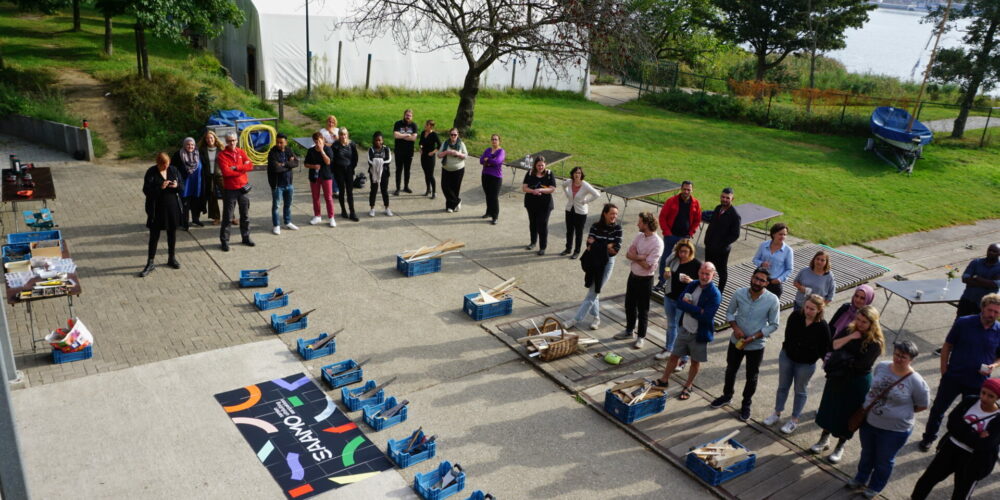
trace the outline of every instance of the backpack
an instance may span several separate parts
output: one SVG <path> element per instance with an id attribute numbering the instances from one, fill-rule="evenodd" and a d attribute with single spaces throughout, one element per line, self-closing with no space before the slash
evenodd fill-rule
<path id="1" fill-rule="evenodd" d="M 353 187 L 356 189 L 360 189 L 364 188 L 367 179 L 365 174 L 359 172 L 355 177 L 353 181 Z"/>

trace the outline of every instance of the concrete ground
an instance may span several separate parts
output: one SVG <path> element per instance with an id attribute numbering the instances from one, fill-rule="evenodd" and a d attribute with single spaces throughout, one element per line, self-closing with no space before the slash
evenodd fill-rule
<path id="1" fill-rule="evenodd" d="M 399 377 L 388 393 L 411 400 L 410 421 L 380 433 L 367 432 L 377 442 L 400 437 L 421 425 L 439 438 L 438 458 L 461 462 L 469 473 L 467 490 L 480 489 L 508 498 L 663 498 L 665 488 L 679 495 L 709 496 L 709 492 L 533 369 L 461 311 L 461 296 L 517 276 L 523 284 L 515 297 L 513 317 L 525 317 L 543 309 L 576 305 L 584 294 L 579 263 L 557 256 L 564 242 L 560 194 L 550 225 L 549 254 L 542 258 L 526 251 L 527 222 L 519 193 L 505 180 L 498 227 L 479 219 L 484 209 L 477 164 L 465 175 L 462 212 L 445 214 L 443 200 L 410 195 L 391 198 L 394 217 L 367 218 L 367 189 L 355 195 L 359 224 L 338 216 L 339 227 L 308 226 L 311 209 L 305 175 L 297 174 L 293 220 L 302 230 L 270 235 L 270 201 L 263 172 L 252 173 L 251 220 L 255 249 L 236 244 L 228 254 L 218 251 L 218 227 L 195 228 L 177 236 L 181 271 L 161 267 L 145 280 L 134 277 L 145 261 L 146 235 L 140 187 L 147 161 L 111 165 L 73 162 L 62 155 L 0 136 L 0 158 L 13 151 L 25 160 L 53 168 L 59 198 L 50 205 L 79 266 L 84 293 L 76 303 L 76 313 L 96 335 L 94 359 L 54 366 L 43 352 L 32 353 L 24 307 L 6 307 L 19 367 L 26 375 L 25 389 L 15 392 L 15 408 L 32 488 L 49 496 L 86 492 L 85 498 L 113 498 L 102 492 L 125 491 L 139 469 L 152 476 L 136 498 L 175 498 L 180 491 L 217 498 L 232 485 L 211 467 L 191 467 L 180 457 L 215 456 L 219 464 L 245 464 L 236 479 L 261 496 L 281 495 L 265 468 L 250 466 L 253 454 L 232 424 L 219 419 L 212 394 L 266 379 L 273 370 L 303 371 L 317 378 L 320 365 L 345 359 L 373 359 L 365 368 L 366 378 Z M 891 272 L 915 279 L 944 277 L 943 265 L 962 265 L 984 254 L 987 242 L 1000 240 L 1000 220 L 897 237 L 843 250 L 893 268 Z M 308 330 L 275 336 L 267 325 L 268 315 L 249 306 L 253 290 L 234 286 L 239 270 L 272 267 L 271 285 L 293 290 L 292 308 L 314 309 Z M 450 238 L 468 243 L 462 253 L 445 258 L 441 273 L 406 279 L 393 269 L 395 253 Z M 927 353 L 942 342 L 954 312 L 950 305 L 917 306 L 905 332 Z M 129 457 L 130 466 L 110 470 L 64 468 L 61 482 L 53 484 L 49 465 L 69 453 L 84 456 L 100 439 L 100 457 Z M 886 496 L 902 499 L 930 458 L 911 440 L 901 455 Z M 149 440 L 164 446 L 134 446 L 145 438 L 121 439 L 120 431 L 164 413 L 120 403 L 147 400 L 155 390 L 157 405 L 167 408 L 204 398 L 191 408 L 169 414 L 168 425 L 147 423 Z M 759 421 L 768 415 L 775 388 L 780 330 L 768 348 L 752 416 Z M 296 339 L 342 329 L 336 355 L 305 363 L 290 353 Z M 724 344 L 716 343 L 697 384 L 710 393 L 721 393 Z M 58 433 L 60 447 L 52 447 L 54 432 L 36 422 L 57 412 L 65 422 L 99 420 L 91 433 Z M 41 331 L 65 322 L 66 302 L 50 299 L 34 308 Z M 791 439 L 807 447 L 819 433 L 811 423 L 823 384 L 816 378 L 802 428 Z M 181 447 L 172 438 L 173 418 L 202 415 Z M 735 247 L 731 262 L 749 259 L 761 239 L 753 234 Z M 922 354 L 915 366 L 935 389 L 937 359 Z M 624 292 L 627 267 L 619 264 L 604 291 L 608 296 Z M 898 297 L 883 314 L 883 324 L 894 329 L 906 310 Z M 635 236 L 634 219 L 644 204 L 631 203 L 625 216 L 626 241 Z M 716 187 L 696 186 L 695 196 L 714 207 Z M 840 469 L 852 473 L 858 451 L 854 440 Z M 199 373 L 226 373 L 219 383 L 194 383 Z M 398 472 L 406 482 L 433 465 L 423 464 Z M 399 487 L 398 477 L 383 473 L 375 486 Z M 982 494 L 998 494 L 998 484 L 986 482 Z M 166 261 L 163 241 L 157 262 Z M 850 296 L 843 291 L 831 308 Z M 410 186 L 423 193 L 422 179 Z M 155 374 L 170 374 L 157 385 Z M 934 495 L 944 499 L 945 484 Z M 121 401 L 106 402 L 109 392 Z"/>

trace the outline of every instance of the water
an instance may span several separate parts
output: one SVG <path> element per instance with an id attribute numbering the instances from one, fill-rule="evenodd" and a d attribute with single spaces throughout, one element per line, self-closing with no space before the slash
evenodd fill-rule
<path id="1" fill-rule="evenodd" d="M 869 21 L 860 29 L 849 30 L 846 34 L 846 48 L 825 54 L 842 62 L 850 72 L 880 74 L 892 76 L 905 80 L 921 81 L 934 43 L 932 38 L 933 24 L 921 23 L 924 13 L 879 8 L 871 12 Z M 956 30 L 945 34 L 941 38 L 940 47 L 960 47 L 963 33 Z M 959 22 L 959 28 L 967 26 L 968 22 Z"/>

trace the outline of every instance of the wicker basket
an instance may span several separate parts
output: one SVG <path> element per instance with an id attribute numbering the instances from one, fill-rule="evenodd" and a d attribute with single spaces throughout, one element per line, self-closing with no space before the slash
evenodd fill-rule
<path id="1" fill-rule="evenodd" d="M 526 333 L 527 336 L 531 336 L 551 332 L 557 330 L 563 330 L 562 334 L 557 340 L 552 337 L 546 338 L 547 348 L 540 351 L 539 359 L 543 361 L 550 361 L 562 358 L 573 354 L 577 351 L 579 336 L 574 334 L 565 333 L 565 329 L 559 320 L 553 317 L 547 317 L 539 329 L 533 328 L 529 329 Z M 532 352 L 537 351 L 537 345 L 533 342 L 529 342 L 527 349 Z"/>

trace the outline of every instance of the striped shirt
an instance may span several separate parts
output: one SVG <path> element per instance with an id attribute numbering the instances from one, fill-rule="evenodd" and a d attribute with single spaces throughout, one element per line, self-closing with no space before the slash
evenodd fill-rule
<path id="1" fill-rule="evenodd" d="M 599 222 L 595 222 L 590 228 L 589 237 L 593 237 L 596 243 L 613 244 L 616 252 L 620 250 L 623 237 L 623 231 L 621 225 L 616 223 L 611 225 L 603 224 Z"/>

